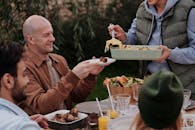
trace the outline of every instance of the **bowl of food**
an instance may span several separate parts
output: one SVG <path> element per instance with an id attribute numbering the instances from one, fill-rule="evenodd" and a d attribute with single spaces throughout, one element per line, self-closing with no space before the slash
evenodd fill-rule
<path id="1" fill-rule="evenodd" d="M 122 76 L 118 76 L 110 78 L 106 78 L 103 83 L 105 86 L 109 87 L 110 91 L 112 96 L 114 97 L 119 94 L 129 94 L 131 96 L 130 101 L 131 104 L 135 104 L 136 103 L 135 94 L 134 92 L 135 88 L 140 88 L 142 85 L 144 81 L 143 79 L 132 77 L 127 77 L 123 75 Z"/>
<path id="2" fill-rule="evenodd" d="M 73 130 L 78 128 L 82 128 L 85 127 L 86 123 L 87 123 L 87 119 L 88 115 L 87 114 L 78 112 L 79 111 L 75 108 L 74 108 L 70 110 L 60 110 L 50 113 L 44 116 L 48 119 L 48 121 L 49 127 L 56 130 Z"/>

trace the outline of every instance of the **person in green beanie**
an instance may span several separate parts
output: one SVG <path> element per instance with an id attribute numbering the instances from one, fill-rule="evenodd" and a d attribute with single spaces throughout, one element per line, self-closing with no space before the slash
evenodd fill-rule
<path id="1" fill-rule="evenodd" d="M 131 125 L 131 130 L 154 130 L 158 129 L 163 130 L 181 130 L 182 124 L 181 114 L 181 110 L 183 102 L 183 86 L 181 82 L 177 76 L 173 73 L 169 71 L 163 70 L 153 74 L 145 80 L 143 85 L 140 91 L 138 103 L 139 111 L 140 111 Z"/>

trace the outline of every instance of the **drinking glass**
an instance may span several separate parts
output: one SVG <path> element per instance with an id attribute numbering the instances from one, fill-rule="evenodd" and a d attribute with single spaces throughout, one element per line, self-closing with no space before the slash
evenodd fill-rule
<path id="1" fill-rule="evenodd" d="M 140 85 L 134 85 L 133 87 L 132 85 L 133 97 L 135 99 L 136 103 L 137 103 L 139 95 L 140 87 Z"/>
<path id="2" fill-rule="evenodd" d="M 107 125 L 110 119 L 109 115 L 110 114 L 105 111 L 102 112 L 103 116 L 100 116 L 98 119 L 98 126 L 99 130 L 107 130 Z"/>
<path id="3" fill-rule="evenodd" d="M 189 89 L 184 89 L 184 95 L 183 108 L 185 109 L 192 103 L 190 102 L 191 90 Z"/>
<path id="4" fill-rule="evenodd" d="M 119 113 L 120 115 L 124 115 L 128 112 L 130 99 L 131 98 L 129 94 L 117 94 L 116 97 L 116 109 Z"/>

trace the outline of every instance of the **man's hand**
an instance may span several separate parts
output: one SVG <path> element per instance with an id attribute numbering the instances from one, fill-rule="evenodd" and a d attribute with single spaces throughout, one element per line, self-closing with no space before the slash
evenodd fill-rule
<path id="1" fill-rule="evenodd" d="M 168 58 L 171 52 L 171 51 L 167 46 L 161 45 L 160 46 L 162 49 L 162 53 L 161 57 L 157 60 L 154 61 L 156 62 L 160 62 L 161 63 L 166 59 Z"/>
<path id="2" fill-rule="evenodd" d="M 38 123 L 40 126 L 41 127 L 45 129 L 48 129 L 49 127 L 47 121 L 47 117 L 46 119 L 43 115 L 39 114 L 35 114 L 35 115 L 30 116 L 30 119 Z"/>
<path id="3" fill-rule="evenodd" d="M 98 75 L 104 68 L 105 67 L 97 64 L 94 64 L 88 62 L 88 61 L 85 61 L 81 62 L 75 66 L 72 70 L 72 72 L 76 75 L 81 79 L 82 79 L 86 78 L 89 74 L 96 75 Z"/>
<path id="4" fill-rule="evenodd" d="M 91 72 L 93 68 L 93 65 L 87 61 L 83 61 L 79 63 L 72 69 L 72 72 L 76 75 L 81 79 L 83 79 L 87 77 Z"/>
<path id="5" fill-rule="evenodd" d="M 90 73 L 90 74 L 94 75 L 98 75 L 104 68 L 104 66 L 97 65 L 93 65 L 91 70 Z"/>

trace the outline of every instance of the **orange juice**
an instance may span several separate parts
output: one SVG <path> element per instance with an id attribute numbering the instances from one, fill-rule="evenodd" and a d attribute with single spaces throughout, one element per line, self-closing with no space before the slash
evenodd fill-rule
<path id="1" fill-rule="evenodd" d="M 99 130 L 107 130 L 107 124 L 109 121 L 109 117 L 107 116 L 102 116 L 104 117 L 99 117 L 98 120 L 98 126 Z"/>
<path id="2" fill-rule="evenodd" d="M 110 113 L 110 118 L 112 118 L 113 119 L 118 117 L 118 112 L 116 111 L 111 110 Z"/>

